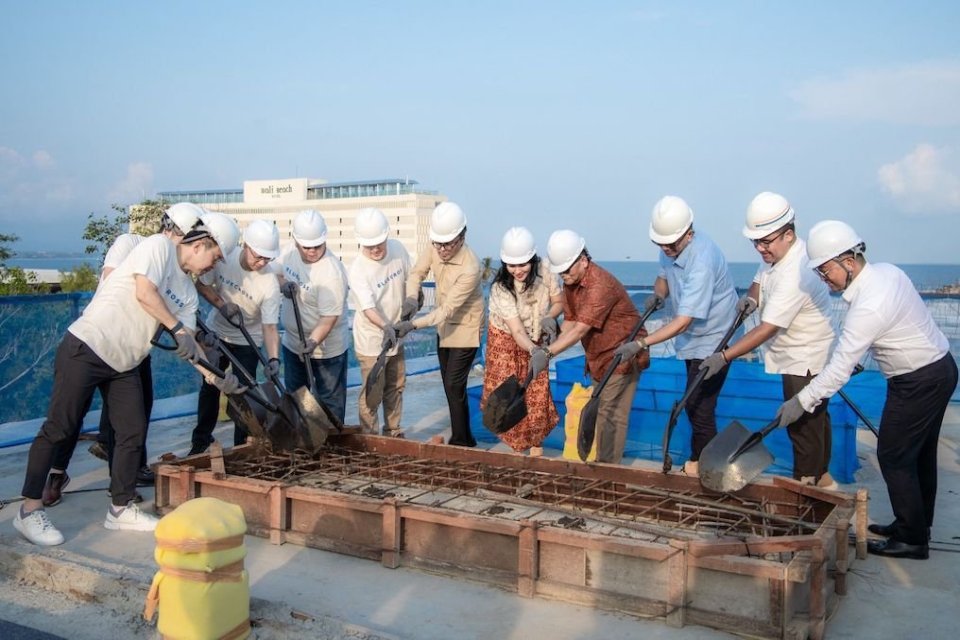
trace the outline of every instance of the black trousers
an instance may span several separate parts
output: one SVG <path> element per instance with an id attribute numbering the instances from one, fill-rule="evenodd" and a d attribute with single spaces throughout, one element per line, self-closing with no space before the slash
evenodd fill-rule
<path id="1" fill-rule="evenodd" d="M 192 450 L 203 450 L 214 441 L 212 434 L 216 426 L 220 410 L 220 391 L 214 386 L 203 381 L 198 396 L 197 424 L 192 433 Z M 256 349 L 249 345 L 236 345 L 222 342 L 223 346 L 235 356 L 246 371 L 255 377 L 259 360 Z M 246 431 L 239 425 L 235 425 L 234 434 L 234 446 L 245 443 L 247 435 Z M 218 366 L 221 370 L 226 371 L 230 361 L 225 355 L 219 353 Z M 235 372 L 242 384 L 246 383 L 241 374 Z"/>
<path id="2" fill-rule="evenodd" d="M 105 399 L 111 422 L 115 426 L 116 444 L 111 480 L 112 503 L 116 506 L 125 506 L 135 496 L 135 485 L 146 425 L 141 379 L 136 367 L 126 372 L 117 372 L 104 362 L 83 342 L 68 332 L 60 343 L 55 357 L 53 389 L 46 419 L 30 448 L 22 495 L 27 498 L 39 500 L 48 474 L 51 469 L 55 447 L 71 438 L 76 438 L 95 391 L 99 389 Z"/>
<path id="3" fill-rule="evenodd" d="M 154 401 L 151 361 L 149 354 L 137 368 L 138 373 L 140 376 L 144 399 L 144 408 L 146 419 L 146 425 L 144 435 L 144 445 L 141 455 L 141 469 L 147 465 L 146 441 L 152 407 Z M 108 454 L 108 468 L 112 469 L 112 460 L 116 442 L 115 433 L 109 417 L 109 412 L 106 398 L 104 396 L 97 440 L 103 444 Z M 52 469 L 66 470 L 71 460 L 79 439 L 79 430 L 75 436 L 55 447 Z"/>
<path id="4" fill-rule="evenodd" d="M 449 408 L 452 435 L 448 444 L 470 447 L 476 446 L 476 441 L 472 435 L 466 389 L 468 376 L 478 348 L 440 348 L 438 338 L 438 357 L 441 376 Z"/>
<path id="5" fill-rule="evenodd" d="M 692 428 L 691 453 L 690 461 L 698 461 L 701 451 L 717 433 L 716 420 L 716 407 L 718 398 L 729 371 L 730 367 L 726 366 L 717 374 L 708 380 L 704 381 L 693 391 L 686 404 L 685 409 Z M 687 382 L 685 391 L 690 388 L 698 374 L 702 359 L 685 360 L 687 376 Z"/>
<path id="6" fill-rule="evenodd" d="M 895 518 L 892 538 L 910 544 L 925 544 L 928 540 L 928 529 L 932 526 L 937 488 L 937 451 L 939 435 L 945 411 L 958 382 L 958 371 L 953 356 L 949 353 L 940 360 L 910 373 L 890 378 L 887 383 L 887 395 L 881 418 L 877 451 L 879 465 L 884 479 Z"/>
<path id="7" fill-rule="evenodd" d="M 794 458 L 793 475 L 794 479 L 799 480 L 804 477 L 813 477 L 817 481 L 827 472 L 831 456 L 832 440 L 831 422 L 828 410 L 828 401 L 824 399 L 812 413 L 804 413 L 800 419 L 787 427 L 787 432 L 792 444 Z M 809 372 L 804 376 L 782 374 L 782 387 L 784 400 L 790 399 L 806 386 L 814 377 Z"/>

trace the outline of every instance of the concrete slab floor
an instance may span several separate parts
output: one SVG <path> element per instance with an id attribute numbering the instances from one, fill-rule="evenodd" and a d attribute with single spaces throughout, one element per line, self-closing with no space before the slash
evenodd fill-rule
<path id="1" fill-rule="evenodd" d="M 404 568 L 389 571 L 376 562 L 291 545 L 275 546 L 261 539 L 246 537 L 254 617 L 262 622 L 253 637 L 368 638 L 609 638 L 727 638 L 732 636 L 701 627 L 670 628 L 661 620 L 646 620 L 564 603 L 524 598 L 489 585 L 458 580 Z M 149 637 L 156 632 L 137 619 L 150 578 L 156 569 L 153 559 L 154 540 L 151 534 L 107 531 L 101 524 L 108 505 L 106 465 L 88 454 L 82 442 L 70 467 L 71 483 L 62 503 L 48 511 L 67 539 L 62 547 L 39 549 L 21 539 L 10 523 L 19 504 L 15 501 L 0 511 L 0 618 L 69 638 Z M 826 627 L 829 638 L 955 638 L 956 604 L 960 599 L 960 433 L 960 407 L 951 406 L 941 434 L 938 507 L 929 562 L 872 558 L 855 562 L 848 579 L 848 592 Z M 449 435 L 447 412 L 437 372 L 409 378 L 404 397 L 404 425 L 409 437 L 423 441 L 436 434 Z M 870 514 L 873 521 L 886 523 L 893 517 L 876 463 L 874 436 L 865 430 L 859 433 L 858 450 L 863 468 L 858 474 L 858 484 L 871 490 Z M 194 422 L 187 418 L 152 423 L 147 450 L 152 457 L 168 451 L 185 454 Z M 28 446 L 0 450 L 0 497 L 19 496 Z M 215 436 L 222 442 L 232 441 L 232 425 L 220 425 Z M 348 423 L 356 413 L 356 388 L 348 398 Z M 630 465 L 658 467 L 653 461 L 627 460 Z M 154 492 L 141 488 L 149 509 Z M 546 455 L 559 457 L 560 451 L 547 449 Z M 499 443 L 494 450 L 509 451 Z"/>

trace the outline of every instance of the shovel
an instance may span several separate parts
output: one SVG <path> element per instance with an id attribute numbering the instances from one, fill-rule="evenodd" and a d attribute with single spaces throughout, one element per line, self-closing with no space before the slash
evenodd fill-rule
<path id="1" fill-rule="evenodd" d="M 254 437 L 267 438 L 266 430 L 270 419 L 267 411 L 278 411 L 278 407 L 271 397 L 250 381 L 250 376 L 241 376 L 241 383 L 247 387 L 243 394 L 234 394 L 228 395 L 228 413 L 232 413 L 231 419 L 238 424 Z M 151 340 L 151 344 L 163 350 L 172 351 L 177 347 L 161 343 L 163 333 L 173 334 L 166 327 L 160 326 Z M 208 371 L 221 378 L 225 377 L 225 373 L 214 365 L 201 358 L 197 364 Z M 254 405 L 249 403 L 248 398 L 254 401 Z M 225 353 L 229 357 L 233 354 Z M 235 361 L 235 366 L 240 366 Z M 203 328 L 210 335 L 209 331 Z"/>
<path id="2" fill-rule="evenodd" d="M 382 350 L 370 371 L 364 383 L 363 395 L 366 401 L 368 409 L 372 412 L 376 412 L 382 401 L 383 393 L 383 386 L 376 384 L 383 372 L 386 362 L 389 347 L 382 348 Z M 416 310 L 401 317 L 405 321 L 409 320 L 416 314 Z M 421 289 L 418 298 L 418 310 L 423 304 L 423 293 Z M 301 330 L 301 341 L 303 340 Z"/>
<path id="3" fill-rule="evenodd" d="M 486 406 L 482 416 L 484 426 L 496 434 L 502 434 L 510 430 L 527 416 L 527 406 L 525 400 L 525 392 L 533 377 L 533 371 L 529 369 L 522 386 L 515 375 L 511 375 L 492 392 L 486 401 Z"/>
<path id="4" fill-rule="evenodd" d="M 301 353 L 300 357 L 306 371 L 307 387 L 295 390 L 294 395 L 304 407 L 310 407 L 312 411 L 320 410 L 332 427 L 336 429 L 338 433 L 343 431 L 343 423 L 324 403 L 317 399 L 315 392 L 315 380 L 309 354 Z M 297 295 L 290 298 L 301 344 L 305 342 L 305 335 Z"/>
<path id="5" fill-rule="evenodd" d="M 720 492 L 731 492 L 740 490 L 752 481 L 774 462 L 774 457 L 762 442 L 764 437 L 777 428 L 780 419 L 775 419 L 759 431 L 751 432 L 738 421 L 733 421 L 704 447 L 699 459 L 699 472 L 701 484 L 708 489 Z"/>
<path id="6" fill-rule="evenodd" d="M 667 473 L 672 469 L 673 463 L 672 458 L 669 453 L 669 445 L 672 434 L 681 413 L 692 394 L 699 386 L 707 373 L 707 369 L 700 369 L 694 379 L 680 399 L 673 405 L 667 425 L 664 431 L 662 446 L 663 450 L 663 462 L 662 469 L 663 473 Z M 726 348 L 733 335 L 754 309 L 745 308 L 740 311 L 732 324 L 723 337 L 713 353 L 718 353 Z"/>
<path id="7" fill-rule="evenodd" d="M 281 395 L 280 412 L 295 429 L 297 443 L 302 448 L 314 453 L 323 445 L 330 430 L 337 428 L 321 405 L 306 386 L 292 394 L 284 387 L 278 375 L 274 374 L 269 377 Z M 265 369 L 269 366 L 269 362 L 244 325 L 242 314 L 237 314 L 231 317 L 226 318 L 229 323 L 241 331 L 249 345 L 253 348 Z"/>
<path id="8" fill-rule="evenodd" d="M 842 389 L 838 390 L 838 394 L 847 404 L 864 424 L 871 430 L 875 437 L 879 438 L 879 431 L 862 411 Z M 862 372 L 864 368 L 862 364 L 857 364 L 852 373 L 853 377 L 854 376 Z"/>
<path id="9" fill-rule="evenodd" d="M 581 460 L 585 462 L 593 446 L 600 401 L 599 395 L 620 363 L 622 358 L 616 354 L 599 384 L 595 386 L 589 401 L 582 409 L 578 426 L 577 443 L 578 454 Z M 655 296 L 624 343 L 633 341 L 650 315 L 663 305 L 663 298 Z"/>

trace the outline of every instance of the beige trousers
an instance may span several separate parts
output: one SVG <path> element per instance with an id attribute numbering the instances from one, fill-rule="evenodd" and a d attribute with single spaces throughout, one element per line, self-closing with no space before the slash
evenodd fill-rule
<path id="1" fill-rule="evenodd" d="M 383 388 L 382 403 L 385 427 L 383 435 L 396 435 L 401 431 L 402 403 L 402 395 L 405 384 L 405 363 L 403 347 L 401 344 L 396 355 L 387 358 L 386 364 L 380 377 L 376 384 Z M 365 432 L 380 433 L 379 418 L 379 407 L 372 410 L 367 406 L 366 397 L 366 385 L 364 384 L 358 399 L 358 409 L 360 425 Z M 361 370 L 361 378 L 365 382 L 376 361 L 376 356 L 367 356 L 356 354 Z"/>
<path id="2" fill-rule="evenodd" d="M 598 439 L 597 448 L 597 461 L 619 464 L 623 456 L 631 409 L 640 376 L 639 370 L 626 374 L 613 374 L 601 392 L 595 437 Z"/>

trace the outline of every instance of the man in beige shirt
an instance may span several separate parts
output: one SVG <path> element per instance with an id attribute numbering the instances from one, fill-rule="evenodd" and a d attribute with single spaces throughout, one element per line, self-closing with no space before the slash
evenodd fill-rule
<path id="1" fill-rule="evenodd" d="M 452 435 L 448 444 L 471 447 L 477 444 L 471 432 L 466 390 L 468 374 L 479 346 L 484 307 L 481 283 L 481 268 L 478 258 L 465 243 L 466 218 L 459 206 L 451 202 L 443 202 L 431 214 L 430 233 L 432 249 L 421 254 L 406 281 L 406 298 L 403 304 L 402 317 L 409 317 L 416 312 L 421 283 L 431 271 L 435 281 L 436 306 L 432 311 L 415 319 L 401 322 L 396 325 L 397 338 L 402 338 L 412 330 L 435 326 L 438 334 L 438 354 L 441 376 L 449 407 Z"/>

